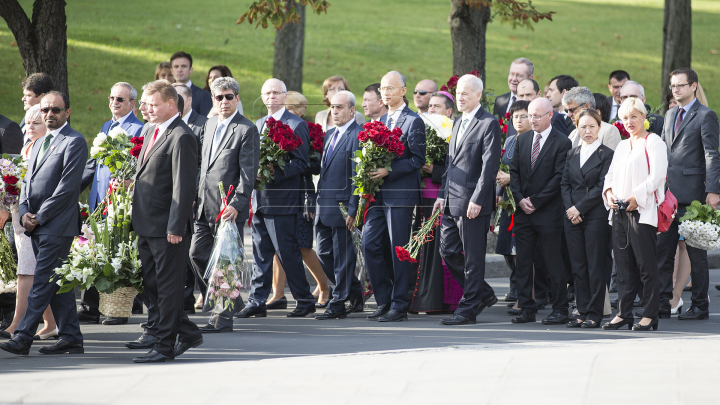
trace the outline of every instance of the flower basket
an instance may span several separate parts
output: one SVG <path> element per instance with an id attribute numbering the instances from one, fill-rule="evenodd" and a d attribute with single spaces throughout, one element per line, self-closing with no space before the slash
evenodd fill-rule
<path id="1" fill-rule="evenodd" d="M 99 292 L 99 311 L 104 315 L 110 317 L 118 317 L 127 318 L 131 316 L 133 301 L 138 292 L 136 288 L 132 287 L 122 287 L 117 289 L 112 293 L 108 294 L 108 293 Z"/>

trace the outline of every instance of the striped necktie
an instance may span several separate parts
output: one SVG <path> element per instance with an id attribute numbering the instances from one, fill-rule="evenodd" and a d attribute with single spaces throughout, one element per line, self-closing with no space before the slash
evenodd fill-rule
<path id="1" fill-rule="evenodd" d="M 542 137 L 542 133 L 536 133 L 536 135 L 532 150 L 531 157 L 531 169 L 533 168 L 539 154 L 540 148 L 540 141 Z"/>

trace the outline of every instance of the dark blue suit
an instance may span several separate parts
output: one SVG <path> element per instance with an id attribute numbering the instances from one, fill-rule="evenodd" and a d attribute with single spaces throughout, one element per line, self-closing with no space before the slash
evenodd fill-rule
<path id="1" fill-rule="evenodd" d="M 273 257 L 276 253 L 286 273 L 289 286 L 299 308 L 307 308 L 314 307 L 314 299 L 310 291 L 304 270 L 301 253 L 296 234 L 297 216 L 301 208 L 301 177 L 307 168 L 310 141 L 307 123 L 299 117 L 285 110 L 280 120 L 289 126 L 303 142 L 299 147 L 288 154 L 288 160 L 283 171 L 276 166 L 275 179 L 266 183 L 264 190 L 254 191 L 252 231 L 254 263 L 252 284 L 247 307 L 264 307 L 271 289 Z M 264 124 L 268 117 L 266 116 L 254 122 L 261 134 L 265 129 Z"/>
<path id="2" fill-rule="evenodd" d="M 212 98 L 211 93 L 199 87 L 194 84 L 191 85 L 192 103 L 192 110 L 205 117 L 206 117 L 211 110 L 213 106 Z"/>
<path id="3" fill-rule="evenodd" d="M 351 233 L 348 229 L 339 208 L 339 202 L 346 206 L 349 216 L 356 217 L 359 198 L 353 195 L 354 188 L 351 181 L 356 164 L 352 159 L 355 152 L 361 148 L 357 136 L 362 129 L 354 120 L 333 147 L 332 154 L 328 155 L 328 150 L 338 131 L 337 127 L 330 130 L 326 134 L 317 192 L 317 201 L 315 215 L 316 238 L 317 244 L 316 251 L 323 269 L 327 276 L 334 281 L 335 287 L 328 309 L 344 311 L 344 302 L 349 299 L 359 298 L 362 293 L 360 283 L 354 274 L 356 259 L 356 254 Z"/>
<path id="4" fill-rule="evenodd" d="M 402 312 L 406 311 L 410 303 L 408 292 L 411 274 L 415 266 L 410 262 L 400 261 L 394 253 L 392 274 L 383 258 L 383 233 L 389 232 L 391 247 L 406 245 L 410 238 L 414 206 L 421 203 L 421 190 L 420 169 L 425 164 L 426 154 L 425 124 L 420 117 L 405 106 L 400 115 L 395 126 L 402 129 L 402 140 L 405 146 L 404 154 L 394 158 L 391 164 L 391 170 L 375 197 L 376 202 L 370 203 L 363 232 L 362 248 L 373 291 L 378 305 L 391 304 L 389 309 Z M 387 124 L 388 114 L 379 118 L 383 124 Z"/>
<path id="5" fill-rule="evenodd" d="M 59 287 L 55 282 L 54 269 L 61 266 L 63 261 L 67 258 L 74 236 L 79 235 L 81 222 L 78 201 L 83 168 L 88 155 L 87 144 L 83 135 L 66 125 L 51 141 L 45 155 L 37 162 L 37 157 L 45 138 L 41 138 L 33 145 L 26 175 L 23 182 L 18 213 L 21 217 L 27 213 L 35 214 L 39 225 L 29 234 L 36 258 L 35 278 L 28 299 L 28 308 L 14 335 L 31 345 L 43 312 L 49 304 L 58 325 L 60 338 L 71 343 L 81 344 L 83 340 L 76 312 L 74 292 L 57 294 Z"/>

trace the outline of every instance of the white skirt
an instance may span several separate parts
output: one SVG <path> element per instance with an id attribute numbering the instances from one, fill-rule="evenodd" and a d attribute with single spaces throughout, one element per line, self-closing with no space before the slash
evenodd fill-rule
<path id="1" fill-rule="evenodd" d="M 12 218 L 15 240 L 15 244 L 18 256 L 17 273 L 19 275 L 25 275 L 34 276 L 36 264 L 36 260 L 31 242 L 31 238 L 24 234 L 25 228 L 21 225 L 18 205 L 14 205 L 12 208 Z"/>

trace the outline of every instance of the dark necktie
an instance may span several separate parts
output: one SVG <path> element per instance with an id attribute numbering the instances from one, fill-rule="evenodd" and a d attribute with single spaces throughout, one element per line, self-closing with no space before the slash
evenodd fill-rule
<path id="1" fill-rule="evenodd" d="M 53 135 L 52 133 L 48 133 L 45 137 L 40 150 L 37 157 L 37 162 L 40 162 L 47 151 L 51 142 Z"/>
<path id="2" fill-rule="evenodd" d="M 508 113 L 510 109 L 516 100 L 516 97 L 513 95 L 510 100 L 510 101 L 508 105 L 507 111 Z"/>
<path id="3" fill-rule="evenodd" d="M 387 124 L 387 128 L 391 130 L 393 129 L 392 127 L 393 123 L 393 119 L 390 117 L 388 117 Z"/>
<path id="4" fill-rule="evenodd" d="M 335 140 L 336 140 L 339 134 L 339 129 L 336 129 L 335 133 L 333 135 L 328 148 L 327 152 L 325 156 L 325 163 L 327 166 L 327 163 L 333 152 L 335 144 Z"/>
<path id="5" fill-rule="evenodd" d="M 679 108 L 674 132 L 675 136 L 677 136 L 678 130 L 683 120 L 683 116 L 685 111 L 682 107 L 680 108 Z"/>
<path id="6" fill-rule="evenodd" d="M 540 141 L 542 137 L 542 133 L 536 133 L 536 135 L 532 150 L 531 157 L 531 169 L 533 168 L 539 154 L 540 148 Z"/>
<path id="7" fill-rule="evenodd" d="M 110 127 L 108 133 L 113 130 L 113 129 L 119 125 L 119 121 L 116 121 L 112 122 Z"/>

